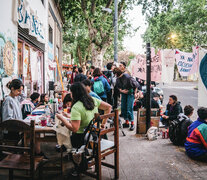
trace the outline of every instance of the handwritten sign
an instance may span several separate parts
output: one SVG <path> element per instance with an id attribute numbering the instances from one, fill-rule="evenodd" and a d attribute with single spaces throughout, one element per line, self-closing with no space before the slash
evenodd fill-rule
<path id="1" fill-rule="evenodd" d="M 156 55 L 152 49 L 151 68 L 151 80 L 154 81 L 158 82 L 161 81 L 162 70 L 162 66 L 160 54 L 160 50 Z M 132 76 L 136 77 L 143 80 L 146 80 L 146 58 L 140 55 L 136 56 L 136 59 L 133 60 L 132 72 Z"/>
<path id="2" fill-rule="evenodd" d="M 194 49 L 194 52 L 192 53 L 188 53 L 177 50 L 175 52 L 175 56 L 178 69 L 179 72 L 181 76 L 189 76 L 191 74 L 195 73 L 197 71 L 195 67 L 193 69 L 193 66 L 196 66 L 198 62 L 198 49 Z"/>

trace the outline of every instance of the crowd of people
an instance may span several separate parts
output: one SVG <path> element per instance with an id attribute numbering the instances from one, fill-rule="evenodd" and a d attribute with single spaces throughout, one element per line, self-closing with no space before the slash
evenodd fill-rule
<path id="1" fill-rule="evenodd" d="M 79 147 L 83 144 L 84 138 L 84 129 L 94 117 L 94 114 L 98 112 L 104 114 L 109 113 L 118 107 L 119 99 L 121 103 L 121 112 L 120 117 L 124 117 L 125 122 L 122 127 L 129 128 L 132 132 L 135 128 L 134 121 L 134 115 L 133 111 L 139 108 L 145 108 L 145 101 L 146 95 L 141 90 L 141 86 L 139 82 L 131 76 L 129 71 L 127 71 L 125 62 L 121 62 L 119 66 L 117 66 L 112 63 L 107 64 L 107 70 L 103 71 L 99 68 L 93 66 L 85 73 L 82 68 L 74 66 L 70 77 L 68 80 L 68 94 L 63 97 L 63 107 L 65 107 L 69 110 L 66 112 L 57 113 L 56 115 L 69 130 L 73 132 L 71 137 L 72 147 Z M 171 95 L 165 111 L 161 116 L 161 121 L 165 126 L 169 126 L 171 122 L 179 117 L 188 120 L 183 123 L 182 132 L 183 139 L 188 138 L 182 142 L 185 146 L 187 155 L 196 159 L 207 158 L 207 108 L 202 108 L 198 109 L 198 120 L 192 123 L 190 119 L 194 110 L 192 106 L 186 106 L 184 109 L 184 114 L 180 103 L 175 95 Z M 49 104 L 49 98 L 48 94 L 40 94 L 36 92 L 30 95 L 30 100 L 22 98 L 22 93 L 24 86 L 21 80 L 13 79 L 7 86 L 10 90 L 10 94 L 5 99 L 3 103 L 2 116 L 3 121 L 14 119 L 22 120 L 38 106 Z M 157 108 L 161 110 L 163 108 L 159 94 L 153 91 L 153 87 L 152 86 L 151 101 L 152 108 Z M 103 120 L 102 125 L 102 129 L 105 126 L 106 120 Z M 37 154 L 41 153 L 40 147 L 37 147 Z M 14 134 L 8 134 L 8 136 L 14 137 Z M 70 122 L 65 118 L 64 117 L 70 118 Z"/>

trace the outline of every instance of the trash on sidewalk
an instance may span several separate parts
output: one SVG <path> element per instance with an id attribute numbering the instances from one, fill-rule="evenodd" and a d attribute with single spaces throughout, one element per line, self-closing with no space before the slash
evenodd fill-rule
<path id="1" fill-rule="evenodd" d="M 153 141 L 153 140 L 157 140 L 158 134 L 158 128 L 157 127 L 153 127 L 153 126 L 149 128 L 147 132 L 147 136 L 148 140 Z"/>

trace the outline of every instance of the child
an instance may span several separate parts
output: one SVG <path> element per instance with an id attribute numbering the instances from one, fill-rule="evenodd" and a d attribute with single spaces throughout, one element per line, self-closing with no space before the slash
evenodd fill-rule
<path id="1" fill-rule="evenodd" d="M 89 79 L 87 79 L 81 82 L 84 84 L 84 85 L 86 89 L 90 96 L 94 97 L 100 100 L 102 99 L 95 93 L 96 92 L 91 91 L 92 83 Z"/>

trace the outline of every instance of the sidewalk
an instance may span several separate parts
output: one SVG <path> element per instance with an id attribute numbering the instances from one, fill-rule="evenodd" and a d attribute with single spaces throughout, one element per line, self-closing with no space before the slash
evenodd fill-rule
<path id="1" fill-rule="evenodd" d="M 177 147 L 172 144 L 169 139 L 163 139 L 159 136 L 158 140 L 153 141 L 149 141 L 144 137 L 140 137 L 139 135 L 135 135 L 135 130 L 132 132 L 125 128 L 126 136 L 122 136 L 121 131 L 120 134 L 120 180 L 187 180 L 203 180 L 207 179 L 207 163 L 203 163 L 195 161 L 190 159 L 185 155 L 185 151 L 183 147 Z M 55 180 L 68 179 L 67 176 L 68 171 L 72 166 L 72 162 L 65 162 L 65 169 L 63 177 L 62 177 L 55 172 L 44 171 L 44 180 Z M 102 175 L 104 180 L 108 180 L 114 178 L 113 170 L 103 167 L 102 168 Z M 45 146 L 46 155 L 52 156 L 55 149 L 55 144 L 52 144 Z M 1 174 L 7 174 L 7 172 L 0 170 L 0 179 L 3 180 L 7 178 Z M 113 155 L 105 157 L 107 162 L 113 162 Z M 91 178 L 84 176 L 81 177 L 82 180 L 91 179 Z M 108 137 L 112 139 L 112 134 Z"/>

